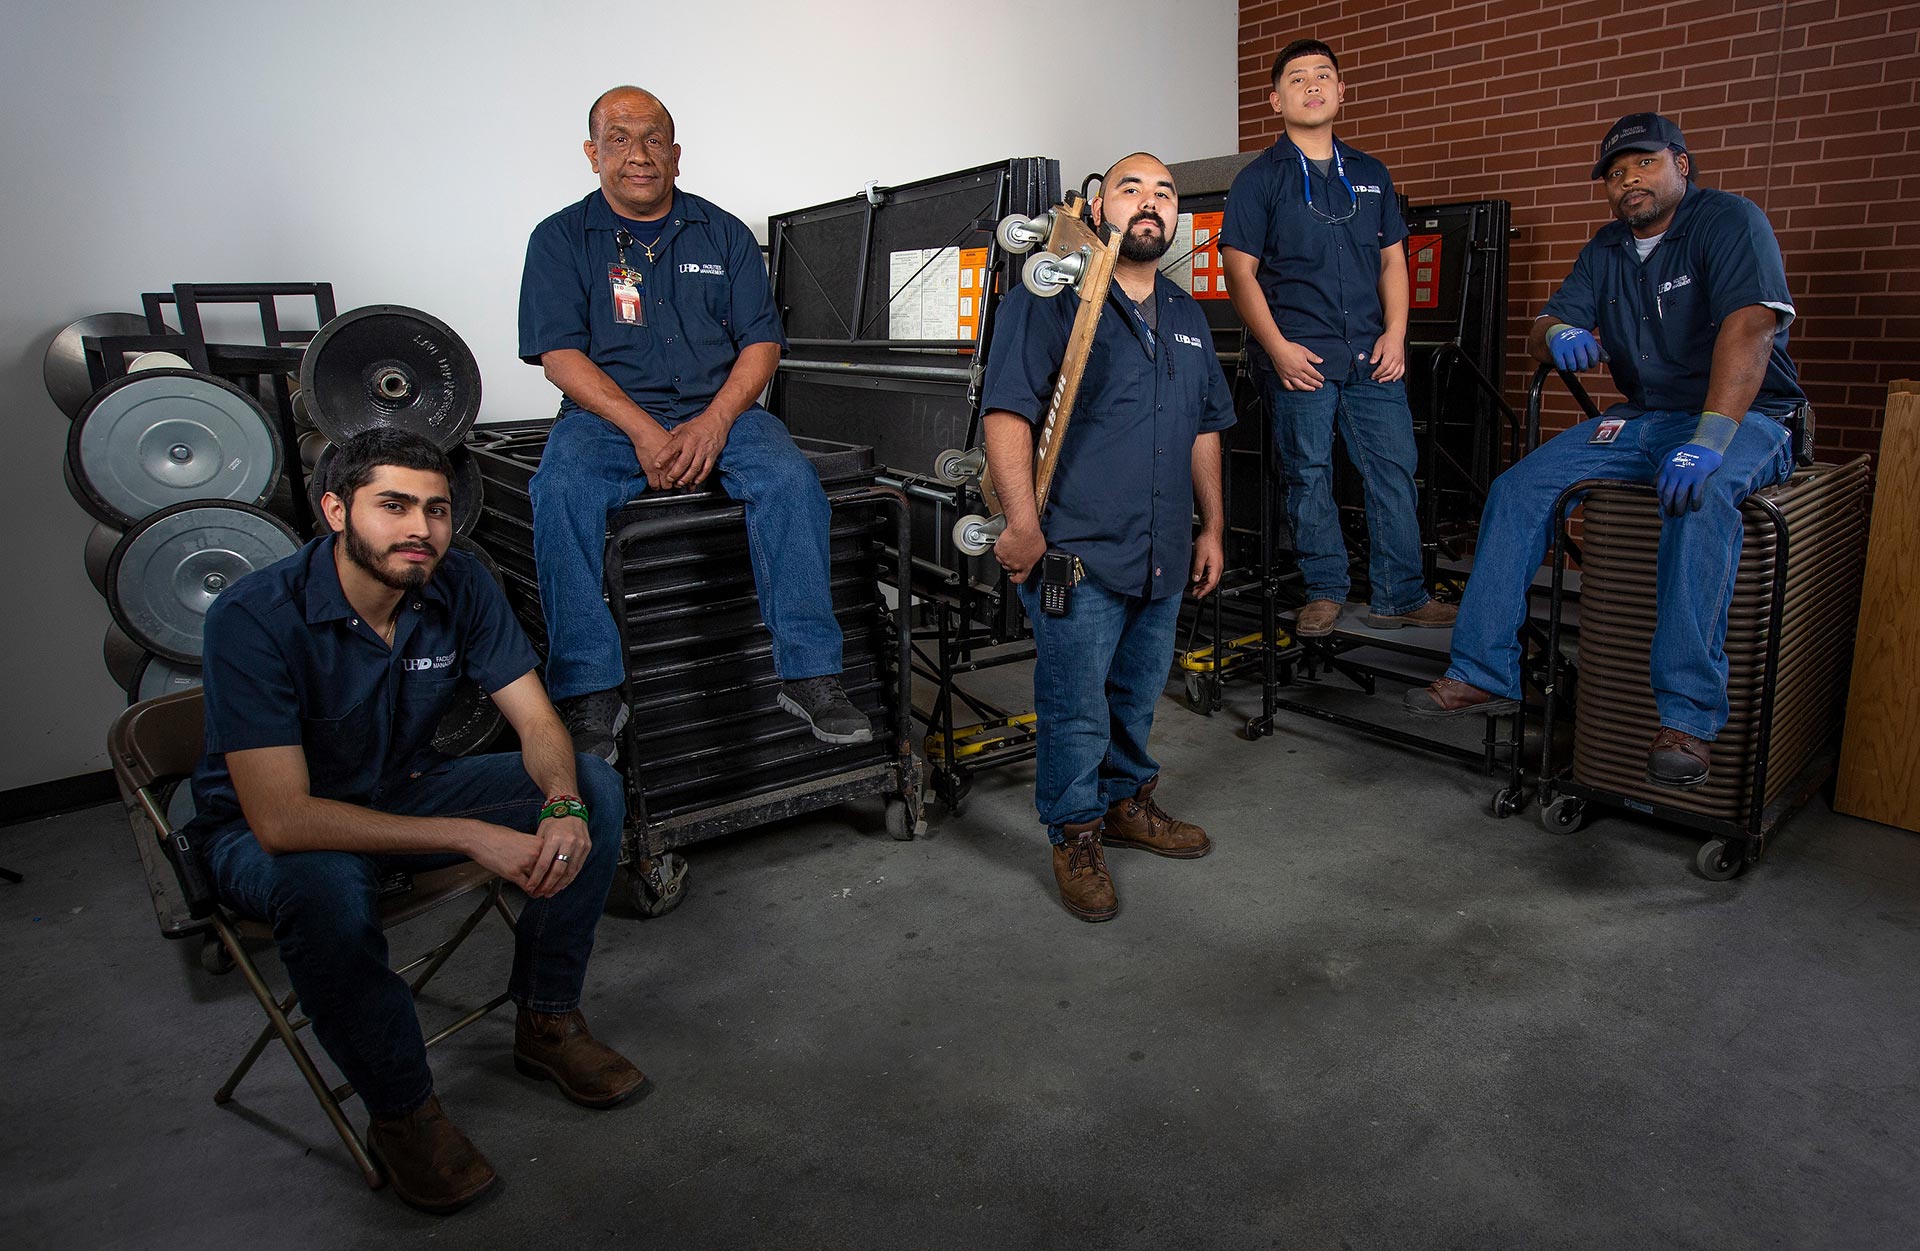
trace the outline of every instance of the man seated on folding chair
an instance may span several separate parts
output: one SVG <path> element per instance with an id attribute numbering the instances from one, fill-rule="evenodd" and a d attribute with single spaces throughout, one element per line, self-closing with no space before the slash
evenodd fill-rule
<path id="1" fill-rule="evenodd" d="M 1625 402 L 1550 439 L 1494 482 L 1481 519 L 1475 562 L 1452 639 L 1451 664 L 1443 678 L 1405 696 L 1408 712 L 1429 717 L 1512 712 L 1521 697 L 1519 632 L 1527 616 L 1526 594 L 1551 538 L 1555 499 L 1577 481 L 1607 477 L 1654 485 L 1664 514 L 1657 558 L 1657 619 L 1649 664 L 1661 726 L 1648 750 L 1647 779 L 1658 786 L 1689 790 L 1707 781 L 1711 743 L 1729 719 L 1725 633 L 1742 540 L 1741 503 L 1753 492 L 1788 479 L 1795 459 L 1786 420 L 1805 402 L 1786 343 L 1794 312 L 1778 243 L 1762 209 L 1742 197 L 1695 185 L 1696 163 L 1676 123 L 1655 113 L 1623 117 L 1604 137 L 1591 179 L 1601 182 L 1614 216 L 1581 251 L 1570 274 L 1534 324 L 1527 347 L 1535 359 L 1569 373 L 1605 362 Z"/>
<path id="2" fill-rule="evenodd" d="M 371 1116 L 366 1145 L 402 1199 L 429 1211 L 454 1211 L 494 1182 L 490 1164 L 440 1110 L 409 985 L 391 970 L 375 901 L 384 878 L 472 860 L 525 892 L 508 992 L 519 1007 L 512 1054 L 521 1073 L 552 1080 L 576 1103 L 610 1107 L 645 1085 L 641 1071 L 591 1036 L 578 1007 L 593 937 L 618 859 L 625 803 L 617 774 L 602 760 L 577 755 L 534 670 L 536 658 L 493 578 L 475 558 L 449 548 L 453 529 L 446 455 L 418 435 L 381 428 L 339 446 L 322 503 L 331 534 L 237 583 L 213 602 L 203 635 L 206 751 L 193 777 L 197 841 L 223 905 L 270 924 L 291 982 L 319 1041 L 362 1098 Z M 520 737 L 521 752 L 448 759 L 432 749 L 435 729 L 464 674 L 486 690 Z"/>

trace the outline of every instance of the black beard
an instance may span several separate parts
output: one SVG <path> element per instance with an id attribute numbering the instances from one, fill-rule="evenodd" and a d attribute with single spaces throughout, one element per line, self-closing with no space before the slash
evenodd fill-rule
<path id="1" fill-rule="evenodd" d="M 1161 221 L 1161 230 L 1157 239 L 1142 238 L 1133 234 L 1133 227 L 1143 220 L 1160 221 L 1156 216 L 1144 212 L 1135 217 L 1129 224 L 1120 246 L 1120 257 L 1133 262 L 1150 262 L 1158 260 L 1170 250 L 1172 243 L 1171 235 L 1166 230 L 1165 223 Z"/>
<path id="2" fill-rule="evenodd" d="M 1665 209 L 1657 205 L 1644 210 L 1627 215 L 1624 219 L 1626 224 L 1636 229 L 1646 226 L 1657 220 L 1662 214 Z"/>
<path id="3" fill-rule="evenodd" d="M 1648 197 L 1648 203 L 1640 209 L 1615 214 L 1624 223 L 1635 230 L 1651 224 L 1672 208 L 1674 204 L 1661 202 L 1658 196 L 1650 193 Z"/>
<path id="4" fill-rule="evenodd" d="M 406 593 L 417 590 L 427 582 L 439 561 L 423 566 L 409 566 L 404 574 L 396 575 L 389 572 L 377 559 L 372 547 L 354 530 L 350 510 L 346 515 L 343 536 L 349 561 L 386 587 Z"/>

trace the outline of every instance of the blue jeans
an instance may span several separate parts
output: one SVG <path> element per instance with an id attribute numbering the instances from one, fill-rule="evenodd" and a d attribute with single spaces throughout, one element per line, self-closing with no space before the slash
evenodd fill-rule
<path id="1" fill-rule="evenodd" d="M 1551 542 L 1554 500 L 1570 485 L 1586 478 L 1615 478 L 1651 484 L 1660 465 L 1694 434 L 1699 413 L 1653 410 L 1626 423 L 1612 444 L 1588 443 L 1600 419 L 1584 421 L 1551 439 L 1496 478 L 1483 513 L 1472 571 L 1452 637 L 1452 663 L 1446 675 L 1507 698 L 1520 698 L 1520 628 L 1527 614 L 1526 592 Z M 1728 721 L 1727 661 L 1722 649 L 1743 536 L 1739 505 L 1751 492 L 1787 480 L 1794 468 L 1789 432 L 1774 420 L 1751 412 L 1741 424 L 1718 470 L 1709 478 L 1703 507 L 1663 521 L 1657 559 L 1656 592 L 1657 620 L 1649 657 L 1652 685 L 1662 724 L 1703 740 L 1713 740 Z"/>
<path id="2" fill-rule="evenodd" d="M 249 830 L 232 827 L 208 838 L 201 851 L 221 901 L 240 914 L 269 924 L 301 1007 L 312 1020 L 315 1036 L 376 1118 L 400 1116 L 424 1103 L 434 1088 L 409 983 L 389 969 L 387 941 L 377 919 L 376 890 L 382 875 L 396 869 L 418 873 L 464 862 L 458 854 L 370 855 L 336 851 L 268 853 Z M 600 758 L 579 756 L 576 764 L 582 799 L 589 809 L 592 851 L 572 882 L 553 898 L 527 901 L 519 916 L 509 991 L 514 1002 L 532 1011 L 562 1013 L 578 1007 L 593 938 L 620 856 L 625 794 L 618 774 Z M 469 817 L 531 832 L 545 799 L 516 752 L 451 759 L 398 789 L 375 805 L 382 811 L 416 816 Z"/>
<path id="3" fill-rule="evenodd" d="M 609 516 L 648 488 L 630 439 L 616 426 L 592 414 L 575 410 L 555 421 L 531 487 L 536 565 L 548 641 L 545 684 L 555 700 L 621 686 L 625 673 L 616 625 L 603 606 L 604 564 Z M 727 495 L 744 502 L 751 560 L 762 616 L 773 638 L 775 669 L 786 680 L 840 673 L 843 636 L 832 609 L 829 564 L 829 506 L 817 475 L 777 417 L 756 406 L 745 411 L 733 426 L 718 461 L 718 475 Z"/>
<path id="4" fill-rule="evenodd" d="M 1034 682 L 1038 737 L 1035 804 L 1052 844 L 1064 842 L 1063 825 L 1101 820 L 1111 804 L 1130 798 L 1158 775 L 1159 767 L 1146 750 L 1155 706 L 1167 680 L 1182 597 L 1176 594 L 1154 600 L 1116 594 L 1087 579 L 1074 587 L 1070 614 L 1059 618 L 1041 612 L 1037 576 L 1017 588 L 1032 625 L 1037 655 Z"/>
<path id="5" fill-rule="evenodd" d="M 1377 614 L 1393 615 L 1415 611 L 1430 600 L 1424 581 L 1415 481 L 1418 457 L 1404 381 L 1378 382 L 1367 376 L 1368 364 L 1355 361 L 1341 378 L 1330 363 L 1324 384 L 1315 391 L 1287 391 L 1271 373 L 1263 379 L 1287 492 L 1288 514 L 1309 600 L 1345 601 L 1350 590 L 1349 561 L 1333 491 L 1333 449 L 1336 421 L 1349 457 L 1362 476 L 1369 543 L 1370 608 Z"/>

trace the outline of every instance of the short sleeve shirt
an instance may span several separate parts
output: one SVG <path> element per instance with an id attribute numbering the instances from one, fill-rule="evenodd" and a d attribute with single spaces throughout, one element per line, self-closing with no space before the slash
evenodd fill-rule
<path id="1" fill-rule="evenodd" d="M 401 780 L 447 758 L 433 748 L 433 736 L 463 677 L 470 677 L 491 695 L 534 669 L 537 659 L 497 584 L 479 560 L 451 549 L 426 585 L 402 598 L 392 648 L 346 601 L 334 562 L 335 537 L 326 537 L 232 585 L 210 606 L 202 639 L 206 750 L 193 779 L 198 826 L 209 833 L 241 824 L 243 818 L 225 761 L 227 751 L 298 745 L 306 755 L 311 795 L 370 807 Z"/>
<path id="2" fill-rule="evenodd" d="M 616 236 L 623 227 L 634 233 L 638 224 L 617 214 L 599 189 L 539 224 L 530 235 L 520 296 L 519 355 L 532 365 L 546 352 L 561 349 L 581 350 L 652 417 L 670 423 L 700 414 L 722 388 L 742 348 L 766 341 L 786 347 L 762 255 L 753 234 L 740 220 L 699 197 L 677 189 L 651 262 L 637 244 L 624 249 L 624 267 L 636 274 L 642 325 L 627 324 L 617 316 L 611 270 L 623 262 Z M 561 415 L 580 409 L 571 399 L 562 399 Z"/>
<path id="3" fill-rule="evenodd" d="M 1375 158 L 1336 141 L 1337 161 L 1323 174 L 1309 163 L 1291 139 L 1284 135 L 1236 176 L 1227 198 L 1219 243 L 1258 258 L 1257 279 L 1282 336 L 1331 361 L 1366 361 L 1386 325 L 1379 290 L 1381 250 L 1404 241 L 1407 231 L 1387 167 Z"/>
<path id="4" fill-rule="evenodd" d="M 1235 421 L 1230 394 L 1203 311 L 1192 296 L 1158 274 L 1153 295 L 1157 327 L 1151 328 L 1116 284 L 1110 289 L 1059 457 L 1042 526 L 1050 546 L 1079 557 L 1089 577 L 1117 594 L 1156 599 L 1185 591 L 1193 537 L 1192 449 L 1198 434 L 1227 429 Z M 1078 305 L 1069 292 L 1044 300 L 1017 286 L 997 309 L 983 385 L 982 411 L 1007 410 L 1039 425 L 1047 413 Z"/>
<path id="5" fill-rule="evenodd" d="M 1762 210 L 1746 198 L 1713 189 L 1689 187 L 1659 244 L 1644 261 L 1639 258 L 1631 229 L 1620 221 L 1610 222 L 1582 249 L 1568 278 L 1548 302 L 1542 315 L 1577 327 L 1597 329 L 1614 383 L 1627 401 L 1615 410 L 1626 416 L 1654 410 L 1698 412 L 1705 406 L 1715 341 L 1722 321 L 1736 310 L 1756 304 L 1774 307 L 1777 317 L 1768 366 L 1753 407 L 1770 416 L 1784 416 L 1804 399 L 1786 343 L 1794 312 L 1778 242 Z"/>

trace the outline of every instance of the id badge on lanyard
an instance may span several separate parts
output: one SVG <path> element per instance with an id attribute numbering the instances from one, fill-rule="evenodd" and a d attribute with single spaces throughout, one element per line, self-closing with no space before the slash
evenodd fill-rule
<path id="1" fill-rule="evenodd" d="M 642 288 L 643 277 L 640 271 L 615 262 L 608 267 L 613 312 L 617 325 L 646 326 Z"/>

